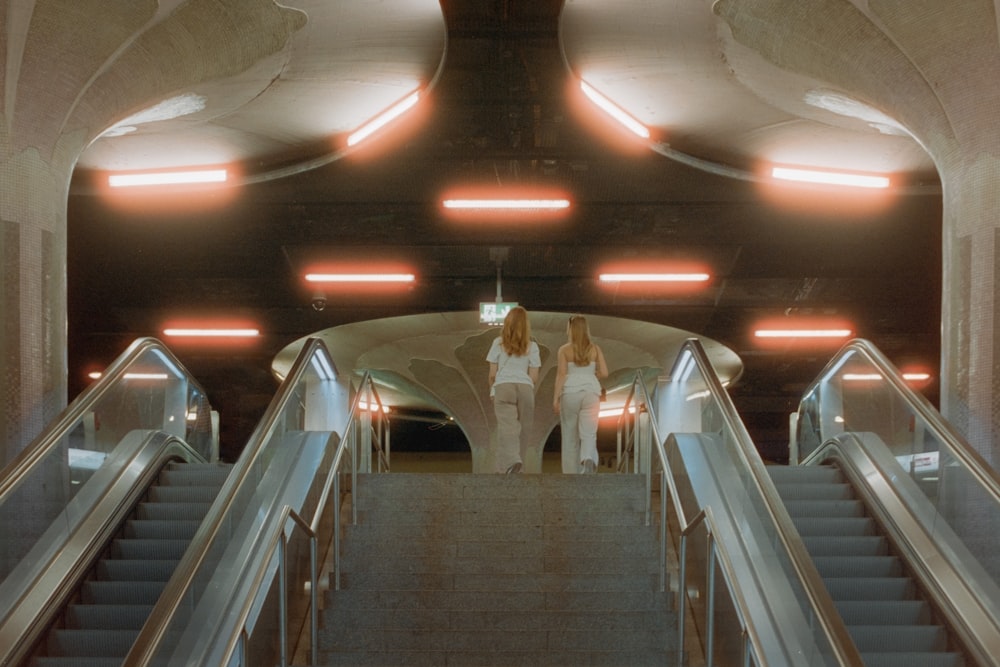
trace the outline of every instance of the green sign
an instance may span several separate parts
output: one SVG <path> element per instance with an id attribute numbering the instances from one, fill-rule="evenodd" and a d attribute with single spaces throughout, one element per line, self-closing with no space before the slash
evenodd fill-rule
<path id="1" fill-rule="evenodd" d="M 518 305 L 516 302 L 480 302 L 480 323 L 495 325 L 502 325 L 504 319 L 510 310 Z"/>

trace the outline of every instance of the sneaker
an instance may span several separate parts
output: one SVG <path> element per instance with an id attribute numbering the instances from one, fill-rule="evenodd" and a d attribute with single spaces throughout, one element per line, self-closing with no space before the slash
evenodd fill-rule
<path id="1" fill-rule="evenodd" d="M 521 472 L 522 468 L 522 462 L 516 462 L 507 469 L 506 474 L 510 475 L 511 474 L 516 474 Z"/>
<path id="2" fill-rule="evenodd" d="M 591 474 L 596 473 L 596 463 L 592 460 L 588 459 L 583 461 L 583 474 Z"/>

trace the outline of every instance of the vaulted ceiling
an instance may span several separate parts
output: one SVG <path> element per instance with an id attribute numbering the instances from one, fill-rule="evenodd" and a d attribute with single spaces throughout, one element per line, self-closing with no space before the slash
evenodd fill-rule
<path id="1" fill-rule="evenodd" d="M 915 141 L 844 88 L 796 74 L 742 45 L 727 3 L 702 1 L 492 0 L 283 1 L 280 21 L 266 12 L 278 6 L 261 0 L 247 3 L 244 31 L 274 39 L 273 53 L 236 73 L 220 73 L 183 90 L 150 115 L 126 118 L 81 156 L 69 202 L 70 393 L 85 387 L 85 371 L 107 364 L 137 336 L 158 335 L 167 321 L 197 316 L 254 322 L 264 335 L 246 347 L 207 347 L 167 342 L 204 385 L 222 416 L 224 445 L 244 441 L 275 390 L 270 361 L 289 342 L 331 326 L 410 314 L 474 309 L 496 297 L 498 253 L 502 254 L 502 296 L 534 310 L 593 313 L 670 325 L 717 340 L 741 355 L 745 372 L 730 392 L 760 448 L 777 457 L 788 438 L 788 413 L 836 348 L 760 347 L 749 332 L 762 319 L 814 316 L 845 319 L 902 367 L 919 365 L 936 373 L 939 351 L 941 200 L 933 165 Z M 570 213 L 553 219 L 464 219 L 443 214 L 439 201 L 449 189 L 470 183 L 511 190 L 524 186 L 556 188 L 572 200 Z M 107 171 L 222 163 L 239 166 L 236 187 L 164 198 L 108 198 L 99 186 Z M 419 277 L 403 292 L 326 292 L 326 308 L 317 311 L 300 272 L 313 262 L 358 260 L 403 262 Z M 894 174 L 894 188 L 877 196 L 809 189 L 775 189 L 760 176 L 761 164 L 776 162 Z M 698 291 L 608 288 L 595 279 L 604 266 L 645 260 L 688 260 L 708 267 L 714 279 Z M 414 113 L 357 150 L 344 148 L 344 134 L 419 84 L 426 95 Z M 649 142 L 632 140 L 587 104 L 577 86 L 581 76 L 654 130 Z M 831 10 L 854 6 L 845 0 L 829 0 Z M 856 10 L 854 19 L 859 30 L 872 28 Z M 922 388 L 934 401 L 935 381 Z M 774 21 L 806 20 L 790 14 Z"/>

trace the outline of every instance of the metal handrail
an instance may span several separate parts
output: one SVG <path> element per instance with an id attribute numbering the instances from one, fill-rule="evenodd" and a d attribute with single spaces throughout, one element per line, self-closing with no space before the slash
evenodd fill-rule
<path id="1" fill-rule="evenodd" d="M 872 342 L 859 338 L 847 342 L 802 394 L 808 396 L 833 373 L 850 353 L 858 353 L 879 370 L 883 377 L 897 394 L 902 396 L 907 405 L 917 413 L 948 445 L 951 451 L 972 474 L 986 491 L 1000 504 L 1000 473 L 996 470 L 970 445 L 962 434 L 936 410 L 926 397 L 916 391 L 902 379 L 898 370 Z"/>
<path id="2" fill-rule="evenodd" d="M 97 381 L 86 388 L 23 450 L 6 466 L 0 472 L 0 504 L 29 477 L 33 469 L 53 451 L 72 428 L 82 420 L 88 411 L 122 381 L 129 367 L 138 359 L 151 350 L 155 350 L 185 375 L 185 380 L 204 394 L 204 390 L 186 370 L 179 360 L 156 338 L 144 337 L 135 340 L 107 369 Z"/>
<path id="3" fill-rule="evenodd" d="M 689 353 L 721 409 L 721 416 L 726 425 L 736 436 L 740 456 L 750 473 L 758 492 L 764 499 L 769 518 L 783 547 L 790 556 L 790 561 L 821 626 L 841 665 L 861 664 L 860 654 L 849 636 L 842 620 L 835 608 L 828 592 L 782 504 L 775 488 L 758 459 L 751 440 L 728 394 L 724 389 L 699 339 L 690 338 L 682 345 L 669 377 L 676 376 L 679 364 Z M 630 416 L 630 402 L 638 393 L 639 401 L 634 410 L 636 418 L 644 411 L 648 414 L 653 448 L 662 470 L 662 480 L 667 486 L 681 534 L 685 533 L 694 520 L 689 521 L 685 515 L 654 415 L 645 408 L 652 404 L 642 374 L 637 372 L 618 424 L 618 436 L 621 441 L 623 425 Z M 661 491 L 661 565 L 666 562 L 666 498 Z M 651 464 L 647 468 L 647 525 L 652 492 Z M 685 638 L 683 632 L 683 615 L 679 615 L 680 639 L 682 656 Z M 752 619 L 747 608 L 739 610 L 744 620 Z M 664 574 L 661 566 L 661 592 L 665 590 Z M 682 588 L 678 595 L 685 595 Z"/>
<path id="4" fill-rule="evenodd" d="M 224 498 L 215 502 L 212 515 L 200 529 L 193 542 L 202 546 L 199 550 L 186 554 L 133 647 L 124 664 L 137 667 L 149 664 L 170 623 L 176 615 L 184 594 L 192 586 L 195 575 L 207 558 L 208 549 L 222 529 L 223 520 L 232 509 L 237 491 L 247 481 L 254 462 L 276 427 L 283 408 L 292 397 L 295 386 L 299 383 L 315 355 L 325 355 L 325 361 L 332 368 L 325 346 L 319 338 L 310 338 L 306 342 L 267 411 L 251 437 L 246 449 L 223 490 Z M 370 374 L 366 373 L 361 382 L 362 391 L 354 395 L 343 436 L 339 441 L 312 520 L 308 521 L 288 506 L 273 526 L 264 564 L 269 564 L 275 548 L 285 549 L 274 542 L 283 534 L 289 516 L 303 528 L 311 543 L 311 558 L 317 561 L 310 574 L 311 606 L 310 635 L 310 661 L 314 665 L 318 659 L 318 604 L 319 576 L 317 555 L 319 530 L 332 490 L 339 499 L 339 473 L 346 451 L 351 450 L 352 489 L 357 489 L 357 438 L 372 434 L 371 415 L 374 411 L 378 416 L 377 436 L 373 442 L 377 445 L 380 468 L 388 463 L 388 420 Z M 240 608 L 238 629 L 225 645 L 226 654 L 222 664 L 227 664 L 245 636 L 249 614 L 242 615 L 244 611 L 252 609 L 264 588 L 264 574 L 258 570 L 249 593 Z M 334 514 L 335 565 L 339 587 L 339 505 Z M 282 633 L 287 632 L 287 611 L 283 592 L 279 614 Z M 366 434 L 358 434 L 356 415 L 361 417 Z M 362 396 L 367 394 L 367 407 L 361 407 Z M 378 411 L 371 410 L 372 400 L 378 404 Z M 282 639 L 283 650 L 287 650 L 287 637 Z M 354 503 L 354 522 L 357 518 L 356 502 Z M 287 663 L 287 654 L 283 654 L 283 665 Z"/>

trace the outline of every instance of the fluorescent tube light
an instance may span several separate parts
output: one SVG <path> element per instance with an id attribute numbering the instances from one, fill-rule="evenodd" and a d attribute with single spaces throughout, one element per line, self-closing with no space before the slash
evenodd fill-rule
<path id="1" fill-rule="evenodd" d="M 414 274 L 406 274 L 402 273 L 394 274 L 332 273 L 328 274 L 316 273 L 310 273 L 305 276 L 306 282 L 329 282 L 336 283 L 359 282 L 378 283 L 401 282 L 412 282 L 416 279 Z"/>
<path id="2" fill-rule="evenodd" d="M 832 172 L 800 168 L 782 167 L 773 167 L 772 176 L 777 179 L 817 184 L 848 186 L 870 188 L 888 188 L 890 184 L 890 178 L 883 176 L 867 175 L 842 172 Z"/>
<path id="3" fill-rule="evenodd" d="M 569 208 L 570 202 L 566 199 L 444 199 L 443 203 L 444 209 L 457 210 L 562 210 Z"/>
<path id="4" fill-rule="evenodd" d="M 852 335 L 851 329 L 759 329 L 754 332 L 754 335 L 759 338 L 842 338 Z"/>
<path id="5" fill-rule="evenodd" d="M 419 100 L 419 91 L 415 91 L 404 99 L 390 107 L 370 120 L 348 136 L 347 141 L 347 146 L 352 146 L 356 145 L 376 132 L 417 104 Z"/>
<path id="6" fill-rule="evenodd" d="M 599 280 L 603 282 L 704 282 L 710 280 L 710 275 L 706 273 L 610 273 L 606 274 L 600 274 Z"/>
<path id="7" fill-rule="evenodd" d="M 651 136 L 648 129 L 625 111 L 613 103 L 606 97 L 584 81 L 581 81 L 581 89 L 588 98 L 604 111 L 630 131 L 643 139 L 647 139 Z"/>
<path id="8" fill-rule="evenodd" d="M 169 328 L 164 330 L 164 335 L 174 337 L 255 337 L 259 335 L 259 330 L 254 328 L 214 329 L 186 328 Z"/>
<path id="9" fill-rule="evenodd" d="M 109 176 L 109 186 L 114 187 L 126 187 L 210 183 L 226 182 L 228 176 L 226 169 L 217 169 L 213 170 L 193 170 L 173 172 L 113 174 Z"/>

